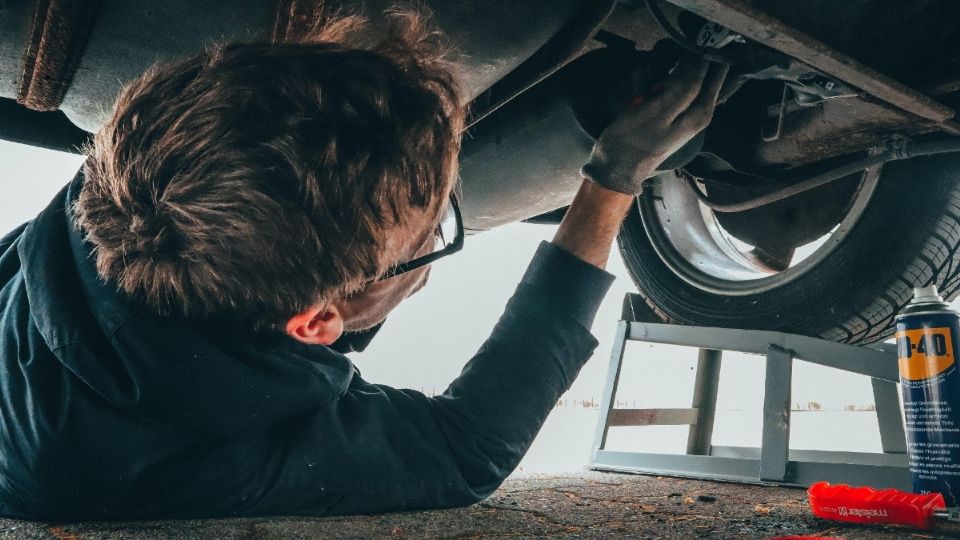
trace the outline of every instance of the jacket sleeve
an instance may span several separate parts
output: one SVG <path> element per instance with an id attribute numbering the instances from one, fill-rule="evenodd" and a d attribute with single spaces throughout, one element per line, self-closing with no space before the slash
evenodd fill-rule
<path id="1" fill-rule="evenodd" d="M 20 269 L 20 264 L 19 257 L 15 249 L 16 244 L 29 222 L 18 227 L 12 231 L 0 237 L 0 288 Z"/>
<path id="2" fill-rule="evenodd" d="M 29 222 L 17 226 L 16 228 L 0 237 L 0 254 L 8 250 L 22 234 Z"/>
<path id="3" fill-rule="evenodd" d="M 288 426 L 278 439 L 287 440 L 274 454 L 267 482 L 249 499 L 254 513 L 287 513 L 315 515 L 336 515 L 461 506 L 482 500 L 495 490 L 517 465 L 562 393 L 568 388 L 598 343 L 587 329 L 614 277 L 544 242 L 489 338 L 442 395 L 430 398 L 418 392 L 368 383 L 356 375 L 345 394 L 295 426 Z"/>

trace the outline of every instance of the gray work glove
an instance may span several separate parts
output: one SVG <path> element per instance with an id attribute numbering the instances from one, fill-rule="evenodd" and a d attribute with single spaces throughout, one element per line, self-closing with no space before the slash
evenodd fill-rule
<path id="1" fill-rule="evenodd" d="M 643 182 L 654 175 L 661 164 L 709 124 L 728 66 L 710 63 L 700 59 L 684 59 L 674 69 L 660 90 L 647 97 L 626 111 L 605 129 L 593 148 L 590 161 L 580 169 L 583 176 L 608 189 L 631 195 L 641 195 Z"/>

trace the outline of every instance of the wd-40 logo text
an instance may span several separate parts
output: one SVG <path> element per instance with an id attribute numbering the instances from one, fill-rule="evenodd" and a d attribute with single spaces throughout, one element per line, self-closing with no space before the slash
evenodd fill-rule
<path id="1" fill-rule="evenodd" d="M 912 380 L 920 380 L 935 376 L 943 372 L 954 364 L 952 337 L 950 328 L 944 327 L 936 328 L 923 328 L 901 331 L 896 334 L 898 350 L 900 375 L 903 379 Z"/>

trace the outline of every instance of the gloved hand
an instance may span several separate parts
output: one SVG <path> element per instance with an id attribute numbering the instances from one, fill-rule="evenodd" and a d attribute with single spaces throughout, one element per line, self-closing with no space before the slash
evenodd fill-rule
<path id="1" fill-rule="evenodd" d="M 645 98 L 625 112 L 604 130 L 593 149 L 590 161 L 580 169 L 583 176 L 608 189 L 631 195 L 640 195 L 644 181 L 654 175 L 659 165 L 705 128 L 711 120 L 718 95 L 729 66 L 709 63 L 699 58 L 686 58 L 677 65 L 660 90 Z"/>

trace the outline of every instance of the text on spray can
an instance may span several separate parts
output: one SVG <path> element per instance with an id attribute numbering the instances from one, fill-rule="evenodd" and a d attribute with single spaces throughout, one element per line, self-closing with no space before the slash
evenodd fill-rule
<path id="1" fill-rule="evenodd" d="M 915 298 L 896 319 L 896 333 L 909 463 L 915 493 L 939 492 L 944 495 L 948 507 L 960 506 L 960 369 L 957 364 L 956 345 L 960 330 L 958 314 L 950 309 L 937 294 L 935 288 L 917 289 Z"/>

